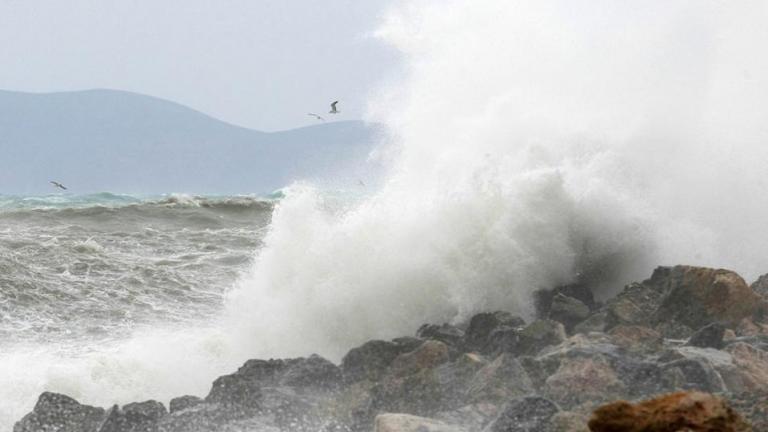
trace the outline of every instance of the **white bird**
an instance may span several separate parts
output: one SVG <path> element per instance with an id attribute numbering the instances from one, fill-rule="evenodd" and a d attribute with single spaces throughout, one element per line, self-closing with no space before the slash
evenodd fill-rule
<path id="1" fill-rule="evenodd" d="M 328 112 L 331 114 L 337 114 L 341 112 L 339 110 L 338 112 L 336 105 L 337 105 L 339 101 L 333 101 L 335 102 L 331 103 L 331 111 Z"/>
<path id="2" fill-rule="evenodd" d="M 325 119 L 319 115 L 314 113 L 309 113 L 306 115 L 312 116 L 319 120 L 324 121 L 325 121 Z"/>
<path id="3" fill-rule="evenodd" d="M 63 185 L 62 184 L 55 181 L 50 181 L 51 184 L 55 187 L 63 190 L 67 190 L 67 188 Z"/>

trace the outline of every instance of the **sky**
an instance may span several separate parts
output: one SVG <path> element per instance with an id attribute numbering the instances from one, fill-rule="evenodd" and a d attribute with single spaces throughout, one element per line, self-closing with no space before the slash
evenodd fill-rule
<path id="1" fill-rule="evenodd" d="M 138 92 L 175 101 L 234 124 L 266 131 L 289 129 L 315 123 L 307 112 L 328 113 L 330 101 L 339 99 L 341 114 L 334 119 L 358 119 L 363 117 L 367 98 L 384 81 L 395 73 L 399 63 L 395 51 L 372 36 L 391 0 L 96 0 L 0 0 L 0 89 L 35 92 L 46 92 L 106 88 Z"/>

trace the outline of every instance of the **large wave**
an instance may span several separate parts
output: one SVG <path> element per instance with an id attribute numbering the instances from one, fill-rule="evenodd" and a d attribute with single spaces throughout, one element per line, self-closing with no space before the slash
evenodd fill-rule
<path id="1" fill-rule="evenodd" d="M 532 291 L 585 279 L 600 292 L 620 289 L 626 282 L 645 277 L 653 265 L 683 263 L 731 267 L 749 277 L 768 270 L 766 235 L 760 221 L 768 220 L 768 197 L 763 169 L 768 153 L 766 57 L 760 54 L 768 42 L 766 3 L 673 1 L 632 4 L 603 1 L 506 2 L 502 1 L 407 2 L 393 10 L 378 33 L 402 52 L 407 76 L 396 85 L 387 87 L 371 102 L 371 118 L 390 126 L 392 171 L 379 190 L 364 201 L 343 209 L 325 206 L 322 192 L 296 187 L 276 208 L 271 229 L 251 273 L 231 296 L 230 325 L 251 353 L 283 355 L 318 352 L 338 358 L 347 348 L 369 338 L 409 334 L 422 322 L 460 320 L 481 309 L 507 309 L 530 317 Z"/>

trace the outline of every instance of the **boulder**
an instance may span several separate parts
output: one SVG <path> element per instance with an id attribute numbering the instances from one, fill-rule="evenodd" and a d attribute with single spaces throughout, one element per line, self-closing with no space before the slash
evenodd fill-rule
<path id="1" fill-rule="evenodd" d="M 633 283 L 626 286 L 623 291 L 614 298 L 608 301 L 604 309 L 606 314 L 605 323 L 605 329 L 609 329 L 618 325 L 637 325 L 648 326 L 650 317 L 654 314 L 661 303 L 665 293 L 664 288 L 646 282 L 642 283 Z"/>
<path id="2" fill-rule="evenodd" d="M 552 299 L 548 315 L 549 319 L 562 323 L 568 331 L 571 331 L 575 325 L 585 320 L 590 314 L 590 310 L 588 306 L 579 300 L 565 295 L 561 293 L 557 293 Z"/>
<path id="3" fill-rule="evenodd" d="M 606 329 L 607 312 L 601 311 L 590 315 L 588 318 L 574 326 L 572 333 L 576 334 L 579 333 L 602 332 Z"/>
<path id="4" fill-rule="evenodd" d="M 431 339 L 439 341 L 451 346 L 456 346 L 462 339 L 464 335 L 463 331 L 457 327 L 446 323 L 441 325 L 431 324 L 425 324 L 420 327 L 417 332 L 417 337 L 424 339 Z"/>
<path id="5" fill-rule="evenodd" d="M 563 285 L 550 290 L 539 290 L 534 292 L 534 304 L 536 311 L 538 317 L 543 318 L 548 317 L 551 311 L 553 300 L 556 296 L 561 295 L 574 299 L 585 305 L 591 310 L 597 306 L 591 289 L 586 284 L 576 283 L 575 284 Z"/>
<path id="6" fill-rule="evenodd" d="M 160 419 L 168 413 L 162 403 L 150 400 L 145 402 L 127 404 L 120 409 L 117 405 L 110 409 L 104 422 L 98 432 L 157 432 Z"/>
<path id="7" fill-rule="evenodd" d="M 375 340 L 366 343 L 349 351 L 342 359 L 341 368 L 343 378 L 345 383 L 351 383 L 363 380 L 378 381 L 385 373 L 387 369 L 394 359 L 399 355 L 413 350 L 423 343 L 423 340 L 414 338 L 404 338 L 391 341 Z"/>
<path id="8" fill-rule="evenodd" d="M 543 391 L 545 395 L 565 407 L 573 407 L 580 404 L 590 402 L 600 402 L 623 397 L 626 392 L 625 385 L 618 377 L 612 366 L 605 358 L 600 356 L 587 357 L 578 356 L 563 359 L 557 371 L 546 379 Z"/>
<path id="9" fill-rule="evenodd" d="M 719 322 L 729 327 L 736 327 L 742 319 L 752 316 L 762 310 L 768 309 L 768 303 L 751 289 L 739 275 L 729 270 L 684 266 L 656 268 L 649 283 L 666 292 L 663 300 L 653 316 L 653 320 L 657 323 L 675 321 L 696 330 L 714 322 Z"/>
<path id="10" fill-rule="evenodd" d="M 671 432 L 687 430 L 699 432 L 747 432 L 752 430 L 742 417 L 723 400 L 710 394 L 695 392 L 679 392 L 634 404 L 624 401 L 610 403 L 595 410 L 588 424 L 591 432 Z"/>
<path id="11" fill-rule="evenodd" d="M 105 417 L 105 409 L 80 404 L 73 398 L 56 393 L 44 392 L 40 396 L 32 412 L 23 417 L 13 428 L 13 432 L 36 432 L 45 431 L 68 432 L 97 432 Z"/>
<path id="12" fill-rule="evenodd" d="M 517 344 L 514 350 L 515 355 L 535 355 L 547 346 L 558 345 L 566 339 L 565 329 L 561 323 L 549 320 L 536 320 L 519 331 Z"/>
<path id="13" fill-rule="evenodd" d="M 490 423 L 484 430 L 484 432 L 550 432 L 552 419 L 560 410 L 556 404 L 550 400 L 539 396 L 529 396 L 527 397 L 517 398 L 509 401 L 497 418 Z"/>
<path id="14" fill-rule="evenodd" d="M 534 388 L 527 373 L 518 360 L 506 352 L 500 355 L 492 362 L 486 365 L 476 373 L 466 389 L 468 401 L 474 403 L 488 401 L 498 403 L 515 397 L 519 397 L 533 392 Z"/>
<path id="15" fill-rule="evenodd" d="M 703 348 L 707 348 L 722 349 L 724 346 L 724 339 L 726 328 L 723 324 L 715 322 L 707 325 L 701 328 L 688 340 L 687 345 Z"/>
<path id="16" fill-rule="evenodd" d="M 470 351 L 489 352 L 488 346 L 491 334 L 496 330 L 503 328 L 517 328 L 525 325 L 524 320 L 508 312 L 498 311 L 490 313 L 480 313 L 473 316 L 470 320 L 469 325 L 465 333 L 463 343 L 465 351 Z"/>
<path id="17" fill-rule="evenodd" d="M 188 395 L 177 397 L 172 399 L 169 404 L 169 409 L 170 413 L 172 413 L 183 410 L 188 408 L 193 407 L 204 401 L 196 396 Z"/>
<path id="18" fill-rule="evenodd" d="M 406 414 L 386 413 L 376 416 L 374 430 L 376 432 L 465 432 L 465 430 L 459 426 L 447 424 L 438 420 Z"/>
<path id="19" fill-rule="evenodd" d="M 756 348 L 743 342 L 737 342 L 728 345 L 725 349 L 731 356 L 738 370 L 739 374 L 742 378 L 742 382 L 745 391 L 753 392 L 760 391 L 768 391 L 768 352 Z"/>

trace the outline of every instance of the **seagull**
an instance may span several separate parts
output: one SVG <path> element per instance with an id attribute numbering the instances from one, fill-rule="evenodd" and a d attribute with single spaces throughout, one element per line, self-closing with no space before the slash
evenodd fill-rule
<path id="1" fill-rule="evenodd" d="M 51 184 L 55 187 L 63 190 L 67 190 L 67 188 L 63 185 L 62 184 L 55 181 L 50 181 Z"/>
<path id="2" fill-rule="evenodd" d="M 325 119 L 319 115 L 314 113 L 309 113 L 306 115 L 312 116 L 319 120 L 324 121 L 325 121 Z"/>
<path id="3" fill-rule="evenodd" d="M 341 112 L 337 110 L 336 105 L 337 105 L 339 101 L 333 101 L 335 102 L 331 103 L 331 111 L 328 112 L 331 114 L 337 114 Z"/>

